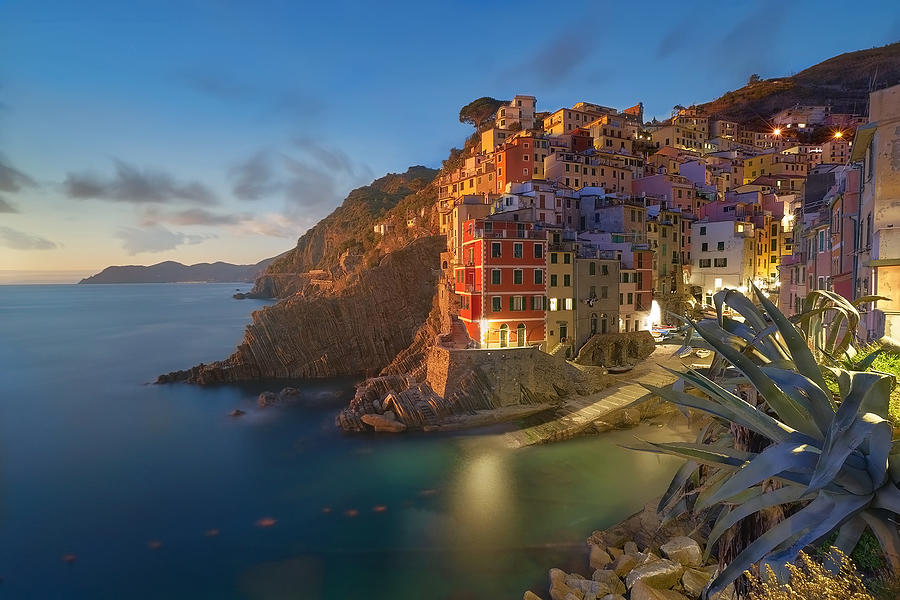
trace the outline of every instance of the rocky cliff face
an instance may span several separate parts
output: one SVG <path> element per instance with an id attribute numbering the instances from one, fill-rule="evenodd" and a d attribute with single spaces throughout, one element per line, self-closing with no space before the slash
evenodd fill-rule
<path id="1" fill-rule="evenodd" d="M 265 378 L 305 378 L 350 375 L 374 375 L 380 372 L 415 341 L 417 334 L 432 314 L 438 281 L 440 252 L 445 248 L 445 237 L 429 236 L 414 241 L 382 258 L 377 266 L 358 271 L 350 281 L 328 293 L 310 297 L 298 294 L 254 313 L 252 324 L 247 327 L 243 341 L 229 358 L 219 362 L 161 376 L 159 382 L 186 381 L 203 384 L 222 383 Z M 418 351 L 410 349 L 409 364 L 416 362 Z M 422 332 L 420 344 L 424 346 L 426 334 Z"/>

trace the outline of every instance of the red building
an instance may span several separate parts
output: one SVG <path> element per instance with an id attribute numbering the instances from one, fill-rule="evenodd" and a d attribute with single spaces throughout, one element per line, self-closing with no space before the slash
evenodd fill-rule
<path id="1" fill-rule="evenodd" d="M 532 223 L 484 219 L 467 220 L 464 225 L 460 262 L 461 266 L 455 268 L 455 291 L 460 297 L 460 318 L 465 324 L 470 337 L 484 348 L 543 345 L 545 341 L 546 285 L 546 232 L 534 229 Z"/>
<path id="2" fill-rule="evenodd" d="M 534 137 L 516 137 L 496 151 L 496 170 L 497 192 L 505 192 L 507 184 L 512 182 L 519 183 L 531 180 L 534 176 L 535 164 L 535 158 Z"/>

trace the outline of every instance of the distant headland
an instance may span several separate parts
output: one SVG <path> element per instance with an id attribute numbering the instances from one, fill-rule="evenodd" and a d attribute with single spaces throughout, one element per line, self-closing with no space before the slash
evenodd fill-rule
<path id="1" fill-rule="evenodd" d="M 167 261 L 148 266 L 137 265 L 119 266 L 110 266 L 96 274 L 81 280 L 80 284 L 162 283 L 202 282 L 207 283 L 240 282 L 253 282 L 266 268 L 273 259 L 273 257 L 252 265 L 238 265 L 224 262 L 202 263 L 187 265 L 173 261 Z"/>

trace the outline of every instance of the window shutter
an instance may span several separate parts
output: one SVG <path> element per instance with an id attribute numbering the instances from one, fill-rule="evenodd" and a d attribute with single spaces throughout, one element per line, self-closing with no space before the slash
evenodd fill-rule
<path id="1" fill-rule="evenodd" d="M 510 311 L 513 311 L 514 309 L 514 298 L 515 297 L 511 296 L 509 298 L 509 307 Z"/>

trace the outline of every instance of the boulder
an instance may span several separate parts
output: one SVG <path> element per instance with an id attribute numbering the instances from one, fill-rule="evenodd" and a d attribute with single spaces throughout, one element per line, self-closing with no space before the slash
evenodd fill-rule
<path id="1" fill-rule="evenodd" d="M 530 591 L 526 591 L 523 596 L 523 600 L 543 600 L 538 596 Z"/>
<path id="2" fill-rule="evenodd" d="M 615 559 L 623 555 L 624 553 L 622 549 L 610 546 L 612 547 L 607 547 L 607 551 L 611 557 L 611 558 Z"/>
<path id="3" fill-rule="evenodd" d="M 603 569 L 612 562 L 612 558 L 602 549 L 598 545 L 592 544 L 590 550 L 589 564 L 592 569 Z"/>
<path id="4" fill-rule="evenodd" d="M 285 387 L 279 392 L 278 396 L 278 400 L 282 402 L 286 402 L 293 401 L 297 400 L 300 396 L 301 392 L 297 388 L 291 387 Z"/>
<path id="5" fill-rule="evenodd" d="M 631 589 L 630 594 L 630 600 L 689 600 L 686 596 L 673 590 L 665 589 L 658 589 L 647 584 L 642 581 L 638 581 Z"/>
<path id="6" fill-rule="evenodd" d="M 565 583 L 568 587 L 575 591 L 581 592 L 585 597 L 590 596 L 596 597 L 600 595 L 605 595 L 613 590 L 604 583 L 591 579 L 587 579 L 575 574 L 567 576 Z"/>
<path id="7" fill-rule="evenodd" d="M 234 409 L 228 414 L 233 417 L 238 417 L 243 415 L 246 414 L 244 410 L 238 409 Z"/>
<path id="8" fill-rule="evenodd" d="M 565 583 L 565 581 L 568 575 L 560 569 L 553 568 L 549 570 L 549 577 L 551 586 L 556 583 L 559 582 Z"/>
<path id="9" fill-rule="evenodd" d="M 406 430 L 406 425 L 401 422 L 387 418 L 383 415 L 373 414 L 365 414 L 361 416 L 362 422 L 374 428 L 375 432 L 390 432 L 394 433 L 398 432 L 402 432 Z"/>
<path id="10" fill-rule="evenodd" d="M 278 400 L 278 396 L 274 392 L 266 391 L 259 394 L 257 402 L 258 406 L 263 407 L 263 408 L 269 406 L 276 404 Z"/>
<path id="11" fill-rule="evenodd" d="M 550 588 L 550 596 L 551 600 L 571 600 L 570 596 L 581 597 L 577 594 L 568 586 L 564 582 L 560 581 L 552 584 Z"/>
<path id="12" fill-rule="evenodd" d="M 638 554 L 638 548 L 635 542 L 631 541 L 627 541 L 623 546 L 623 550 L 625 554 Z"/>
<path id="13" fill-rule="evenodd" d="M 623 596 L 619 594 L 608 594 L 599 599 L 600 600 L 625 600 L 624 596 Z"/>
<path id="14" fill-rule="evenodd" d="M 638 559 L 634 555 L 624 554 L 615 559 L 608 567 L 615 572 L 618 576 L 622 577 L 628 575 L 634 568 L 638 566 Z"/>
<path id="15" fill-rule="evenodd" d="M 592 579 L 606 584 L 614 594 L 624 594 L 626 591 L 626 587 L 617 574 L 612 570 L 598 569 L 593 572 Z"/>
<path id="16" fill-rule="evenodd" d="M 660 547 L 661 552 L 669 559 L 678 563 L 686 567 L 696 567 L 702 565 L 702 552 L 698 543 L 694 540 L 685 536 L 679 536 L 671 539 Z"/>
<path id="17" fill-rule="evenodd" d="M 679 583 L 684 570 L 680 564 L 666 559 L 660 559 L 660 560 L 649 562 L 639 566 L 630 571 L 626 577 L 626 585 L 630 590 L 637 582 L 642 581 L 652 587 L 657 589 L 670 588 Z"/>
<path id="18" fill-rule="evenodd" d="M 685 592 L 694 598 L 698 598 L 705 587 L 712 577 L 712 573 L 693 568 L 687 568 L 682 576 L 681 582 Z"/>

